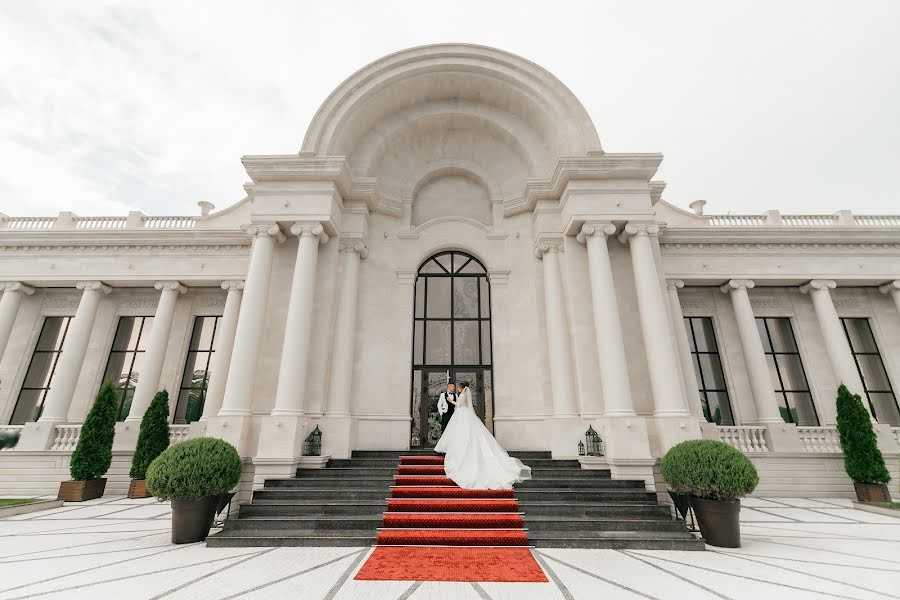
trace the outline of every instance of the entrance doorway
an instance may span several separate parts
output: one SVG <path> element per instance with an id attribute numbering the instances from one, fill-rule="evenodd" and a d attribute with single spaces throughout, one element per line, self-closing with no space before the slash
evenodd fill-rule
<path id="1" fill-rule="evenodd" d="M 493 389 L 491 337 L 490 289 L 486 269 L 476 258 L 461 252 L 442 252 L 431 257 L 422 264 L 417 275 L 414 300 L 411 417 L 410 448 L 434 446 L 442 433 L 437 405 L 440 394 L 446 390 L 448 380 L 456 384 L 467 382 L 471 388 L 476 412 L 493 434 Z"/>

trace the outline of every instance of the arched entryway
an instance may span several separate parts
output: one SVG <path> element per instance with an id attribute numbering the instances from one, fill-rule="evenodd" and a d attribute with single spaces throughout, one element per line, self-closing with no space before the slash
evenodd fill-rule
<path id="1" fill-rule="evenodd" d="M 489 430 L 493 433 L 493 394 L 490 286 L 486 268 L 477 258 L 462 252 L 446 251 L 431 256 L 420 267 L 417 274 L 414 296 L 411 411 L 412 421 L 410 447 L 434 446 L 441 432 L 436 402 L 449 380 L 456 383 L 466 381 L 473 387 L 476 411 Z"/>

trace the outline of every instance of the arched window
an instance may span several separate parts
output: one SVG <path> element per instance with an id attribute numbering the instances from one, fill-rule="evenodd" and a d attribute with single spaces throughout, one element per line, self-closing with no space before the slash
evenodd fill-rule
<path id="1" fill-rule="evenodd" d="M 441 393 L 446 390 L 448 379 L 455 383 L 467 381 L 474 393 L 476 411 L 492 432 L 492 370 L 490 286 L 486 269 L 479 260 L 463 252 L 449 251 L 434 255 L 424 262 L 418 270 L 414 295 L 412 377 L 412 429 L 410 443 L 412 447 L 434 445 L 442 432 L 436 403 Z"/>

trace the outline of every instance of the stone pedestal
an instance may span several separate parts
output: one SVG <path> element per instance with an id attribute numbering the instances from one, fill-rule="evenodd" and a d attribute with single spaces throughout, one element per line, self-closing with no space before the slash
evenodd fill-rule
<path id="1" fill-rule="evenodd" d="M 250 442 L 251 426 L 254 418 L 248 415 L 212 416 L 207 422 L 206 436 L 224 440 L 236 448 L 241 458 L 252 456 L 255 449 Z"/>
<path id="2" fill-rule="evenodd" d="M 138 438 L 140 429 L 140 422 L 126 421 L 122 422 L 117 422 L 115 428 L 115 436 L 113 446 L 113 451 L 128 451 L 133 452 L 136 448 Z"/>
<path id="3" fill-rule="evenodd" d="M 29 422 L 24 425 L 19 442 L 15 447 L 13 451 L 25 451 L 46 450 L 50 448 L 54 441 L 56 432 L 55 427 L 66 422 L 62 420 L 48 421 Z"/>
<path id="4" fill-rule="evenodd" d="M 289 460 L 295 462 L 302 453 L 303 442 L 306 436 L 308 419 L 302 416 L 284 415 L 270 415 L 262 418 L 260 429 L 259 444 L 256 455 L 257 458 Z"/>
<path id="5" fill-rule="evenodd" d="M 799 435 L 796 425 L 782 422 L 783 423 L 767 423 L 765 437 L 770 452 L 788 453 L 789 452 L 803 452 L 804 448 Z"/>
<path id="6" fill-rule="evenodd" d="M 673 446 L 684 441 L 703 438 L 699 421 L 692 415 L 687 415 L 683 417 L 653 417 L 648 419 L 653 431 L 653 455 L 661 457 Z"/>
<path id="7" fill-rule="evenodd" d="M 328 414 L 321 418 L 317 423 L 322 433 L 322 445 L 321 454 L 331 456 L 335 458 L 350 458 L 353 446 L 353 422 L 350 415 Z M 311 425 L 310 430 L 315 426 Z"/>

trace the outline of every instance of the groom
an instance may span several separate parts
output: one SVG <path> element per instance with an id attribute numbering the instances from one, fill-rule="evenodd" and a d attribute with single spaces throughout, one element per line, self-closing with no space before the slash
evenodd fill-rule
<path id="1" fill-rule="evenodd" d="M 440 417 L 441 429 L 441 434 L 445 430 L 455 410 L 455 404 L 448 402 L 448 399 L 456 401 L 457 395 L 455 392 L 455 386 L 452 382 L 447 384 L 447 391 L 440 396 L 437 406 Z"/>

